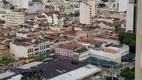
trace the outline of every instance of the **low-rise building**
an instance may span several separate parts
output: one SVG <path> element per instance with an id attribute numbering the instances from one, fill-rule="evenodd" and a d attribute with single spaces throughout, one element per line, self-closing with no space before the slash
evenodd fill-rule
<path id="1" fill-rule="evenodd" d="M 83 60 L 89 57 L 89 53 L 87 48 L 86 50 L 86 48 L 81 46 L 81 44 L 73 44 L 67 43 L 65 44 L 58 44 L 60 45 L 56 47 L 55 50 L 55 55 L 59 57 L 62 57 L 72 59 L 79 60 Z"/>
<path id="2" fill-rule="evenodd" d="M 22 57 L 27 58 L 34 57 L 32 56 L 37 56 L 41 54 L 48 54 L 46 55 L 50 56 L 50 53 L 49 53 L 51 50 L 50 46 L 52 46 L 54 42 L 50 42 L 50 40 L 44 39 L 18 39 L 20 40 L 15 40 L 15 41 L 10 43 L 10 54 L 14 57 L 16 58 L 14 59 L 18 59 Z"/>
<path id="3" fill-rule="evenodd" d="M 64 20 L 63 15 L 62 17 L 58 11 L 53 11 L 51 12 L 45 12 L 40 15 L 44 15 L 46 18 L 48 22 L 48 23 L 56 25 L 60 25 L 63 26 L 64 24 Z"/>
<path id="4" fill-rule="evenodd" d="M 0 59 L 2 59 L 4 57 L 10 57 L 10 54 L 8 46 L 4 44 L 0 44 Z"/>
<path id="5" fill-rule="evenodd" d="M 13 44 L 11 41 L 10 46 L 10 53 L 15 59 L 24 58 L 29 58 L 33 56 L 35 56 L 36 52 L 35 49 L 35 45 L 30 43 L 22 42 L 18 41 L 14 41 Z"/>

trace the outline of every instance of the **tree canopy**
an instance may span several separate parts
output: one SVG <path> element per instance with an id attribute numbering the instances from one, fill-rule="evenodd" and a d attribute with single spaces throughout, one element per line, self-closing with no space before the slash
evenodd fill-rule
<path id="1" fill-rule="evenodd" d="M 123 68 L 125 69 L 121 71 L 120 75 L 126 79 L 127 80 L 133 80 L 135 75 L 135 68 L 131 68 L 131 70 L 129 67 L 125 67 L 127 68 Z"/>
<path id="2" fill-rule="evenodd" d="M 118 38 L 119 36 L 118 40 L 119 38 L 120 43 L 125 44 L 130 46 L 128 47 L 135 49 L 136 43 L 136 34 L 134 33 L 127 33 L 121 32 L 119 33 L 118 34 Z M 135 51 L 134 50 L 134 52 L 135 52 Z"/>
<path id="3" fill-rule="evenodd" d="M 77 11 L 73 13 L 72 11 L 69 15 L 69 16 L 74 17 L 78 17 L 80 15 L 79 11 Z"/>
<path id="4" fill-rule="evenodd" d="M 112 80 L 112 77 L 106 77 L 106 80 Z M 118 78 L 114 77 L 113 76 L 113 80 L 118 80 Z"/>
<path id="5" fill-rule="evenodd" d="M 98 6 L 101 8 L 105 7 L 106 5 L 104 3 L 100 3 Z"/>

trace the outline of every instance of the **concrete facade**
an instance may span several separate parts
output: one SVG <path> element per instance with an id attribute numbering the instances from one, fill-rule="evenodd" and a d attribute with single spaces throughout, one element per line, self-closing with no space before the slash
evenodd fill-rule
<path id="1" fill-rule="evenodd" d="M 115 0 L 115 9 L 119 12 L 123 12 L 127 10 L 128 0 Z"/>
<path id="2" fill-rule="evenodd" d="M 142 8 L 141 10 L 142 7 L 141 2 L 142 4 L 142 0 L 136 0 L 138 1 L 137 4 L 138 8 L 137 6 L 137 33 L 136 46 L 136 59 L 135 70 L 136 68 L 135 72 L 136 70 L 135 76 L 135 80 L 141 80 L 142 78 L 142 21 L 141 23 L 142 19 L 142 14 L 141 16 L 142 12 Z"/>
<path id="3" fill-rule="evenodd" d="M 25 16 L 24 12 L 17 12 L 8 10 L 7 12 L 6 10 L 5 21 L 6 25 L 13 26 L 17 26 L 23 24 L 25 20 Z"/>
<path id="4" fill-rule="evenodd" d="M 92 8 L 91 10 L 91 5 L 87 3 L 80 3 L 80 23 L 85 24 L 90 24 L 92 19 L 92 15 L 91 17 L 92 13 L 91 12 Z M 94 4 L 94 6 L 95 6 L 95 5 Z"/>
<path id="5" fill-rule="evenodd" d="M 21 9 L 23 8 L 28 9 L 29 3 L 28 2 L 30 1 L 26 0 L 6 0 L 14 6 L 16 6 L 16 8 Z"/>
<path id="6" fill-rule="evenodd" d="M 133 0 L 129 0 L 127 10 L 126 24 L 126 32 L 133 32 L 133 28 L 134 24 L 133 26 L 134 22 L 134 2 L 130 2 Z"/>

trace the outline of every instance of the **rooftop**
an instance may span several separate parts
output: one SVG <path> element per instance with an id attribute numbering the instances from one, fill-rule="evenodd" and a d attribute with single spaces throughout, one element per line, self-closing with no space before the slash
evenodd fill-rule
<path id="1" fill-rule="evenodd" d="M 88 49 L 84 47 L 82 48 L 77 50 L 74 52 L 81 53 L 88 51 Z"/>
<path id="2" fill-rule="evenodd" d="M 44 71 L 43 72 L 42 76 L 46 77 L 48 79 L 55 77 L 68 72 L 71 71 L 72 71 L 79 68 L 88 65 L 86 63 L 74 60 L 69 60 L 59 59 L 61 60 L 56 60 L 52 62 L 44 63 L 42 63 L 38 65 L 34 66 L 30 66 L 30 68 L 24 68 L 26 69 L 22 68 L 17 68 L 13 71 L 15 71 L 15 73 L 19 73 L 17 72 L 24 74 L 26 72 L 30 72 L 40 70 Z M 34 63 L 29 63 L 28 65 L 31 64 L 32 64 Z M 27 65 L 22 65 L 26 67 Z"/>
<path id="3" fill-rule="evenodd" d="M 59 44 L 59 46 L 57 47 L 61 48 L 73 50 L 78 49 L 76 48 L 81 47 L 81 45 L 78 45 L 75 43 L 70 44 L 72 43 L 67 43 L 65 44 Z"/>
<path id="4" fill-rule="evenodd" d="M 15 73 L 13 72 L 4 72 L 6 73 L 1 73 L 0 76 L 0 80 L 3 80 L 8 77 L 15 75 Z"/>
<path id="5" fill-rule="evenodd" d="M 98 40 L 81 40 L 83 41 L 79 41 L 83 43 L 96 45 L 99 44 L 106 43 L 106 41 Z"/>
<path id="6" fill-rule="evenodd" d="M 101 69 L 93 65 L 89 65 L 91 64 L 87 65 L 72 71 L 66 73 L 50 79 L 48 80 L 80 80 L 87 76 L 88 76 L 101 71 Z"/>

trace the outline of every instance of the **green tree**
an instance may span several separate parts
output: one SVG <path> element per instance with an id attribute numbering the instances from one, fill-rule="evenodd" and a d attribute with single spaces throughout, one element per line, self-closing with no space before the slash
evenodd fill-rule
<path id="1" fill-rule="evenodd" d="M 45 60 L 44 59 L 44 55 L 42 54 L 40 54 L 37 59 L 39 61 Z"/>
<path id="2" fill-rule="evenodd" d="M 112 80 L 112 77 L 106 77 L 106 80 Z M 113 77 L 113 80 L 118 80 L 118 78 L 117 77 Z"/>
<path id="3" fill-rule="evenodd" d="M 8 64 L 14 62 L 15 62 L 15 60 L 7 57 L 2 57 L 2 61 L 1 59 L 0 63 L 4 64 Z"/>
<path id="4" fill-rule="evenodd" d="M 129 69 L 131 68 L 127 67 L 123 70 L 122 69 L 120 75 L 126 79 L 127 80 L 133 80 L 135 75 L 135 68 Z"/>
<path id="5" fill-rule="evenodd" d="M 136 34 L 134 33 L 127 33 L 122 32 L 118 33 L 118 38 L 119 36 L 118 40 L 119 38 L 120 43 L 124 44 L 129 45 L 130 49 L 130 52 L 135 53 L 136 39 Z"/>
<path id="6" fill-rule="evenodd" d="M 72 17 L 75 15 L 72 13 L 72 12 L 68 15 Z"/>
<path id="7" fill-rule="evenodd" d="M 104 3 L 100 3 L 98 6 L 101 8 L 105 7 L 106 5 Z"/>

